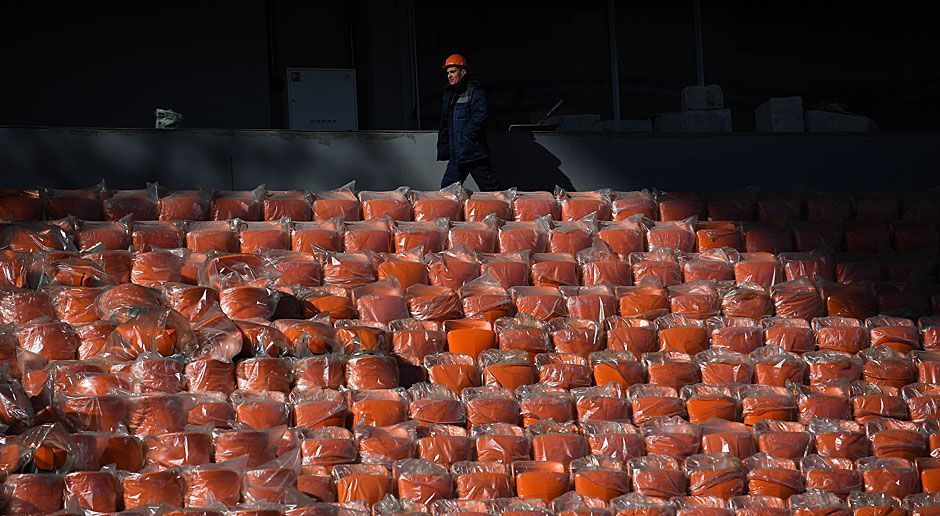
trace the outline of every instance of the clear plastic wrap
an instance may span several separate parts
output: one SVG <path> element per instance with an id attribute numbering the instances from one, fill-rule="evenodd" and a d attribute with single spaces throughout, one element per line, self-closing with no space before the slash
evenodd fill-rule
<path id="1" fill-rule="evenodd" d="M 498 231 L 498 245 L 500 253 L 513 253 L 519 251 L 527 251 L 531 253 L 545 253 L 548 249 L 548 245 L 551 228 L 551 221 L 546 218 L 541 218 L 534 221 L 518 222 L 511 221 L 503 224 Z"/>
<path id="2" fill-rule="evenodd" d="M 887 458 L 868 457 L 857 460 L 856 467 L 861 471 L 863 483 L 867 492 L 882 493 L 900 499 L 919 491 L 918 476 L 911 461 L 900 458 Z"/>
<path id="3" fill-rule="evenodd" d="M 157 202 L 159 195 L 160 187 L 153 183 L 148 183 L 145 189 L 137 190 L 123 190 L 109 191 L 105 190 L 101 192 L 101 202 L 102 212 L 105 220 L 119 220 L 129 215 L 135 220 L 151 221 L 158 219 Z"/>
<path id="4" fill-rule="evenodd" d="M 485 253 L 493 253 L 496 249 L 499 221 L 495 216 L 489 216 L 480 221 L 472 222 L 451 222 L 451 227 L 448 233 L 448 238 L 447 243 L 450 248 L 455 248 L 461 246 L 470 251 Z"/>
<path id="5" fill-rule="evenodd" d="M 784 270 L 786 281 L 792 281 L 799 278 L 806 278 L 813 281 L 820 279 L 831 281 L 834 279 L 834 269 L 831 257 L 823 252 L 815 251 L 808 252 L 786 252 L 778 254 L 778 260 L 781 264 Z"/>
<path id="6" fill-rule="evenodd" d="M 117 499 L 117 477 L 113 471 L 107 469 L 100 471 L 82 471 L 70 473 L 64 476 L 64 497 L 67 505 L 74 503 L 79 507 L 98 512 L 115 512 L 118 506 Z"/>
<path id="7" fill-rule="evenodd" d="M 676 457 L 661 455 L 648 455 L 631 459 L 627 462 L 628 470 L 631 474 L 634 492 L 639 495 L 651 497 L 657 499 L 667 499 L 686 494 L 688 481 L 681 469 L 681 462 Z"/>
<path id="8" fill-rule="evenodd" d="M 728 248 L 718 248 L 695 253 L 680 255 L 679 260 L 682 270 L 684 282 L 694 282 L 703 280 L 722 281 L 734 281 L 733 265 L 739 260 L 739 255 L 736 250 Z"/>
<path id="9" fill-rule="evenodd" d="M 646 237 L 649 251 L 664 250 L 689 253 L 695 251 L 696 239 L 694 226 L 696 221 L 695 217 L 680 221 L 643 221 L 647 226 Z"/>
<path id="10" fill-rule="evenodd" d="M 703 439 L 703 447 L 707 447 L 704 453 L 713 453 L 709 450 L 718 449 L 735 453 L 739 455 L 746 450 L 754 450 L 748 434 L 747 439 L 742 439 L 740 435 L 740 428 L 728 428 L 728 425 L 741 425 L 737 423 L 724 423 L 739 419 L 740 409 L 740 404 L 735 397 L 736 392 L 734 386 L 694 384 L 683 387 L 681 393 L 682 397 L 685 401 L 685 407 L 689 415 L 688 420 L 695 424 L 703 424 L 703 431 L 707 434 Z"/>
<path id="11" fill-rule="evenodd" d="M 352 389 L 391 389 L 400 386 L 400 370 L 394 357 L 382 355 L 363 354 L 358 356 L 354 356 L 346 361 L 346 385 Z"/>
<path id="12" fill-rule="evenodd" d="M 298 286 L 305 287 L 315 287 L 320 285 L 322 280 L 321 265 L 318 256 L 312 254 L 281 250 L 269 250 L 263 253 L 272 271 L 272 276 L 276 277 L 273 285 L 288 289 Z"/>
<path id="13" fill-rule="evenodd" d="M 239 235 L 239 253 L 258 253 L 270 249 L 291 250 L 291 233 L 289 221 L 278 219 L 259 222 L 241 222 L 237 224 Z"/>
<path id="14" fill-rule="evenodd" d="M 157 205 L 158 220 L 207 221 L 210 201 L 213 196 L 213 191 L 201 189 L 199 190 L 178 190 L 160 196 Z"/>
<path id="15" fill-rule="evenodd" d="M 642 218 L 633 217 L 626 220 L 620 220 L 613 222 L 600 222 L 597 237 L 607 245 L 609 246 L 610 250 L 622 257 L 626 257 L 631 253 L 644 251 L 644 237 L 646 229 Z"/>
<path id="16" fill-rule="evenodd" d="M 292 344 L 282 332 L 262 319 L 256 319 L 252 321 L 234 321 L 235 325 L 242 337 L 242 343 L 241 350 L 245 352 L 260 356 L 273 356 L 277 357 L 289 354 L 293 348 Z M 226 358 L 222 356 L 217 358 Z"/>
<path id="17" fill-rule="evenodd" d="M 34 253 L 40 252 L 69 251 L 75 250 L 73 224 L 72 219 L 64 219 L 60 221 L 40 222 L 18 222 L 0 227 L 0 249 L 8 249 L 14 251 Z"/>
<path id="18" fill-rule="evenodd" d="M 130 245 L 130 237 L 128 225 L 129 221 L 78 221 L 75 239 L 77 249 L 83 252 L 91 250 L 126 250 Z"/>
<path id="19" fill-rule="evenodd" d="M 746 385 L 741 388 L 738 394 L 741 401 L 742 411 L 742 420 L 745 424 L 752 425 L 760 421 L 772 420 L 787 421 L 795 421 L 797 414 L 797 405 L 791 394 L 785 388 L 760 385 Z"/>
<path id="20" fill-rule="evenodd" d="M 200 274 L 200 284 L 220 291 L 226 288 L 245 286 L 265 287 L 269 285 L 273 279 L 271 275 L 271 270 L 261 256 L 250 254 L 229 254 L 215 257 L 208 260 Z"/>
<path id="21" fill-rule="evenodd" d="M 766 454 L 762 453 L 748 458 L 743 461 L 744 466 L 747 470 L 748 489 L 752 495 L 769 496 L 785 500 L 796 494 L 802 493 L 804 489 L 802 476 L 795 462 L 789 459 L 776 458 Z"/>
<path id="22" fill-rule="evenodd" d="M 374 255 L 367 253 L 329 253 L 323 264 L 323 282 L 328 285 L 333 285 L 348 288 L 354 288 L 375 281 L 377 276 L 377 265 Z"/>
<path id="23" fill-rule="evenodd" d="M 701 428 L 697 425 L 688 423 L 677 417 L 668 417 L 654 418 L 644 423 L 641 427 L 648 455 L 665 455 L 682 459 L 698 453 L 701 445 Z"/>
<path id="24" fill-rule="evenodd" d="M 766 345 L 778 346 L 789 352 L 801 354 L 815 350 L 814 335 L 809 322 L 801 319 L 790 319 L 782 317 L 769 317 L 762 320 L 761 324 L 764 328 Z"/>
<path id="25" fill-rule="evenodd" d="M 681 272 L 676 255 L 671 252 L 663 251 L 655 251 L 651 252 L 636 252 L 628 254 L 635 284 L 639 285 L 647 281 L 657 281 L 660 285 L 668 287 L 682 283 Z"/>
<path id="26" fill-rule="evenodd" d="M 313 213 L 314 218 L 319 221 L 339 217 L 345 221 L 353 221 L 360 220 L 360 206 L 359 201 L 355 193 L 355 180 L 334 190 L 318 192 L 314 193 L 314 199 L 312 203 Z"/>
<path id="27" fill-rule="evenodd" d="M 555 195 L 561 207 L 561 219 L 566 221 L 579 220 L 589 215 L 594 214 L 597 220 L 611 220 L 611 192 L 608 188 L 589 192 L 568 192 L 556 186 Z"/>
<path id="28" fill-rule="evenodd" d="M 564 465 L 560 463 L 551 461 L 516 461 L 511 466 L 512 475 L 515 481 L 516 492 L 519 498 L 537 500 L 546 503 L 563 494 L 568 490 L 570 481 L 569 476 Z"/>
<path id="29" fill-rule="evenodd" d="M 765 252 L 774 254 L 792 252 L 793 250 L 792 236 L 790 230 L 784 225 L 761 223 L 750 223 L 745 225 L 744 231 L 745 239 L 745 248 L 748 253 Z"/>
<path id="30" fill-rule="evenodd" d="M 415 284 L 407 288 L 407 304 L 412 317 L 419 320 L 441 321 L 462 318 L 462 307 L 458 293 L 453 288 Z"/>
<path id="31" fill-rule="evenodd" d="M 693 362 L 691 357 L 685 353 L 672 351 L 663 351 L 665 352 L 647 353 L 642 356 L 643 362 L 647 369 L 648 375 L 648 383 L 670 387 L 677 390 L 686 385 L 690 385 L 698 382 L 700 378 L 700 371 L 698 366 Z"/>
<path id="32" fill-rule="evenodd" d="M 734 286 L 727 285 L 719 288 L 721 311 L 723 315 L 730 317 L 748 318 L 759 320 L 772 314 L 774 309 L 772 301 L 768 292 L 758 285 L 745 282 Z"/>
<path id="33" fill-rule="evenodd" d="M 531 275 L 532 285 L 537 286 L 559 287 L 564 286 L 578 286 L 580 277 L 577 261 L 571 256 L 563 253 L 537 253 L 532 256 Z"/>
<path id="34" fill-rule="evenodd" d="M 576 419 L 574 400 L 570 393 L 566 390 L 561 388 L 538 384 L 521 386 L 516 389 L 516 396 L 519 400 L 523 427 L 528 427 L 539 421 L 550 420 L 560 423 Z"/>
<path id="35" fill-rule="evenodd" d="M 600 239 L 595 239 L 592 246 L 578 252 L 576 257 L 581 270 L 581 283 L 586 287 L 606 285 L 611 286 L 626 286 L 632 284 L 632 274 L 629 262 L 610 250 L 609 246 Z"/>
<path id="36" fill-rule="evenodd" d="M 364 220 L 368 220 L 388 216 L 391 220 L 398 221 L 409 221 L 412 219 L 411 212 L 411 206 L 409 202 L 409 191 L 408 187 L 399 187 L 398 189 L 389 191 L 363 191 L 359 192 L 359 198 L 361 205 L 362 214 Z"/>
<path id="37" fill-rule="evenodd" d="M 699 280 L 701 281 L 688 282 L 678 285 L 668 287 L 670 309 L 672 313 L 695 319 L 704 319 L 717 315 L 720 311 L 720 299 L 717 288 L 717 284 L 711 280 Z"/>
<path id="38" fill-rule="evenodd" d="M 311 195 L 302 190 L 275 191 L 265 190 L 265 197 L 261 200 L 262 208 L 262 219 L 266 221 L 275 221 L 285 219 L 289 219 L 293 221 L 308 221 L 312 219 L 311 200 Z"/>
<path id="39" fill-rule="evenodd" d="M 225 221 L 231 219 L 238 219 L 248 221 L 257 221 L 261 219 L 261 201 L 265 196 L 265 189 L 262 185 L 250 191 L 216 191 L 209 205 L 208 219 L 214 221 Z"/>
<path id="40" fill-rule="evenodd" d="M 501 350 L 496 349 L 483 351 L 478 358 L 482 372 L 483 384 L 488 386 L 503 387 L 513 390 L 521 386 L 534 384 L 536 380 L 536 372 L 527 353 L 516 350 Z"/>
<path id="41" fill-rule="evenodd" d="M 594 237 L 597 232 L 597 226 L 592 214 L 582 220 L 554 223 L 549 236 L 549 243 L 548 250 L 552 253 L 565 253 L 574 255 L 583 250 L 591 247 Z"/>
<path id="42" fill-rule="evenodd" d="M 573 460 L 590 455 L 590 449 L 586 438 L 580 434 L 578 428 L 573 422 L 559 423 L 549 420 L 544 420 L 527 427 L 527 433 L 531 436 L 532 454 L 533 459 L 537 461 L 548 461 L 561 463 L 566 469 Z"/>
<path id="43" fill-rule="evenodd" d="M 914 364 L 909 358 L 886 346 L 878 346 L 858 352 L 858 356 L 863 359 L 862 380 L 872 383 L 880 387 L 890 389 L 900 389 L 916 380 L 917 374 Z"/>
<path id="44" fill-rule="evenodd" d="M 692 216 L 696 216 L 703 219 L 706 218 L 706 208 L 705 203 L 698 194 L 686 192 L 656 192 L 655 195 L 658 207 L 659 215 L 659 219 L 665 221 L 678 220 L 682 220 Z"/>
<path id="45" fill-rule="evenodd" d="M 132 246 L 135 252 L 146 252 L 161 249 L 170 249 L 185 248 L 186 244 L 184 226 L 179 221 L 148 221 L 136 221 L 132 223 L 131 240 Z"/>
<path id="46" fill-rule="evenodd" d="M 448 468 L 455 462 L 471 460 L 474 454 L 474 442 L 465 428 L 451 425 L 440 425 L 432 424 L 418 427 L 418 457 Z"/>
<path id="47" fill-rule="evenodd" d="M 611 384 L 601 386 L 575 387 L 571 389 L 572 395 L 575 399 L 575 404 L 579 421 L 627 421 L 630 417 L 631 406 L 629 401 L 624 397 L 623 390 L 619 385 Z"/>
<path id="48" fill-rule="evenodd" d="M 838 316 L 863 320 L 878 313 L 877 300 L 871 285 L 842 285 L 818 280 L 817 285 L 824 304 L 824 310 L 830 316 Z"/>
<path id="49" fill-rule="evenodd" d="M 624 350 L 612 350 L 611 349 L 590 353 L 589 359 L 593 372 L 594 381 L 596 385 L 616 384 L 625 389 L 635 384 L 641 384 L 645 382 L 646 372 L 642 363 L 638 362 L 632 352 Z"/>
<path id="50" fill-rule="evenodd" d="M 9 250 L 0 250 L 0 288 L 25 288 L 29 286 L 30 273 L 35 259 L 32 253 Z"/>
<path id="51" fill-rule="evenodd" d="M 247 503 L 297 503 L 300 499 L 300 495 L 297 489 L 297 479 L 300 467 L 300 450 L 294 450 L 256 468 L 250 469 L 243 473 L 242 492 L 242 498 Z"/>
<path id="52" fill-rule="evenodd" d="M 592 352 L 600 351 L 604 346 L 603 323 L 589 320 L 561 317 L 550 320 L 551 338 L 552 342 L 557 352 L 577 355 L 586 361 Z"/>
<path id="53" fill-rule="evenodd" d="M 758 285 L 766 290 L 770 290 L 772 286 L 778 283 L 783 282 L 785 278 L 782 266 L 773 254 L 769 253 L 742 253 L 740 256 L 741 260 L 734 265 L 734 272 L 736 283 L 748 282 Z"/>
<path id="54" fill-rule="evenodd" d="M 806 426 L 800 423 L 768 420 L 759 422 L 754 425 L 754 433 L 756 434 L 758 446 L 761 452 L 777 458 L 797 460 L 807 455 L 811 448 L 812 437 L 806 430 Z"/>
<path id="55" fill-rule="evenodd" d="M 802 384 L 807 372 L 806 364 L 798 355 L 786 351 L 782 348 L 777 346 L 765 346 L 752 352 L 750 356 L 754 363 L 754 380 L 757 384 L 785 387 L 789 381 L 798 384 Z"/>
<path id="56" fill-rule="evenodd" d="M 512 201 L 516 194 L 515 188 L 501 192 L 473 192 L 470 197 L 464 204 L 464 220 L 471 222 L 484 220 L 487 216 L 491 214 L 500 219 L 505 220 L 512 220 Z"/>
<path id="57" fill-rule="evenodd" d="M 630 191 L 612 192 L 612 216 L 613 220 L 624 220 L 638 214 L 650 219 L 654 219 L 657 214 L 657 206 L 652 194 L 646 190 Z"/>
<path id="58" fill-rule="evenodd" d="M 592 382 L 592 371 L 585 358 L 574 354 L 566 353 L 541 353 L 536 356 L 534 363 L 538 370 L 539 383 L 552 387 L 567 389 L 590 386 Z"/>
<path id="59" fill-rule="evenodd" d="M 702 453 L 709 454 L 730 454 L 742 460 L 753 455 L 756 451 L 756 445 L 754 437 L 750 429 L 747 425 L 723 419 L 711 418 L 704 421 L 701 425 L 703 434 L 702 439 Z"/>
<path id="60" fill-rule="evenodd" d="M 446 244 L 446 239 L 449 225 L 447 219 L 440 218 L 433 220 L 418 222 L 398 222 L 394 225 L 392 238 L 395 252 L 402 252 L 421 247 L 426 252 L 430 253 L 443 251 Z"/>
<path id="61" fill-rule="evenodd" d="M 358 441 L 361 460 L 363 464 L 385 464 L 413 457 L 416 449 L 416 423 L 411 420 L 398 424 L 382 427 L 377 427 L 362 425 L 357 425 L 354 431 Z"/>
<path id="62" fill-rule="evenodd" d="M 901 502 L 897 499 L 882 493 L 853 493 L 849 498 L 848 502 L 854 516 L 903 516 L 908 513 L 901 508 Z"/>
<path id="63" fill-rule="evenodd" d="M 398 492 L 401 499 L 428 505 L 439 499 L 448 499 L 452 496 L 453 484 L 449 471 L 445 468 L 430 462 L 419 459 L 409 459 L 395 465 L 395 469 L 398 485 Z"/>
<path id="64" fill-rule="evenodd" d="M 383 254 L 377 270 L 379 280 L 383 280 L 394 277 L 404 289 L 416 284 L 428 284 L 428 268 L 424 262 L 421 250 L 419 248 L 393 255 L 389 254 Z"/>
<path id="65" fill-rule="evenodd" d="M 27 324 L 33 321 L 39 322 L 54 319 L 56 315 L 55 308 L 50 298 L 46 293 L 31 290 L 17 289 L 0 289 L 0 322 L 17 325 Z"/>
<path id="66" fill-rule="evenodd" d="M 600 322 L 616 314 L 616 299 L 611 288 L 604 286 L 585 287 L 571 286 L 561 286 L 560 291 L 565 298 L 568 315 L 573 318 L 590 320 Z"/>
<path id="67" fill-rule="evenodd" d="M 343 287 L 334 285 L 328 285 L 321 287 L 294 289 L 293 294 L 300 303 L 305 317 L 320 316 L 327 317 L 334 323 L 342 319 L 351 319 L 357 317 L 357 312 L 349 294 L 349 290 Z"/>
<path id="68" fill-rule="evenodd" d="M 393 245 L 392 222 L 388 217 L 359 222 L 349 222 L 345 224 L 346 230 L 343 235 L 344 251 L 349 252 L 370 251 L 380 253 L 387 253 L 392 251 Z"/>
<path id="69" fill-rule="evenodd" d="M 461 398 L 467 410 L 467 420 L 468 426 L 487 425 L 497 423 L 505 423 L 516 425 L 520 422 L 520 403 L 512 396 L 512 391 L 500 387 L 484 386 L 482 387 L 466 387 L 461 392 Z"/>
<path id="70" fill-rule="evenodd" d="M 629 351 L 638 359 L 645 353 L 657 351 L 659 347 L 654 324 L 647 319 L 632 318 L 620 316 L 612 316 L 606 320 L 607 334 L 607 349 L 615 351 Z"/>
<path id="71" fill-rule="evenodd" d="M 431 285 L 458 289 L 466 283 L 480 276 L 480 264 L 478 258 L 473 254 L 461 247 L 437 253 L 429 254 L 426 259 L 429 281 Z"/>
<path id="72" fill-rule="evenodd" d="M 123 500 L 125 509 L 131 509 L 139 507 L 166 505 L 173 507 L 178 507 L 183 505 L 184 486 L 182 477 L 177 470 L 146 472 L 129 474 L 122 476 L 122 484 Z"/>
<path id="73" fill-rule="evenodd" d="M 705 322 L 678 314 L 669 314 L 658 318 L 654 323 L 657 330 L 659 343 L 662 350 L 683 353 L 692 356 L 708 348 L 708 331 Z"/>
<path id="74" fill-rule="evenodd" d="M 825 315 L 826 308 L 820 293 L 812 282 L 804 277 L 795 280 L 776 284 L 771 289 L 771 295 L 774 302 L 776 314 L 781 317 L 794 318 L 808 320 Z"/>
<path id="75" fill-rule="evenodd" d="M 548 216 L 550 220 L 561 220 L 561 208 L 556 198 L 551 192 L 541 191 L 533 191 L 529 192 L 517 192 L 512 201 L 514 220 L 519 221 L 533 221 L 542 217 Z"/>
<path id="76" fill-rule="evenodd" d="M 812 327 L 816 337 L 816 342 L 818 349 L 844 352 L 853 355 L 869 346 L 869 338 L 868 333 L 862 326 L 862 322 L 856 319 L 834 316 L 836 317 L 821 317 L 812 319 Z"/>
<path id="77" fill-rule="evenodd" d="M 477 458 L 482 461 L 491 461 L 499 463 L 508 463 L 519 460 L 531 460 L 531 444 L 529 439 L 521 428 L 511 424 L 501 423 L 472 426 L 471 430 L 475 443 Z"/>
<path id="78" fill-rule="evenodd" d="M 566 314 L 565 301 L 557 287 L 547 286 L 516 286 L 511 289 L 513 302 L 518 312 L 541 320 L 547 321 L 557 317 L 561 317 Z"/>
<path id="79" fill-rule="evenodd" d="M 361 319 L 365 321 L 387 324 L 393 320 L 402 319 L 409 317 L 408 309 L 404 295 L 405 293 L 397 279 L 392 277 L 383 280 L 359 287 L 353 290 L 353 298 Z"/>
<path id="80" fill-rule="evenodd" d="M 730 221 L 697 221 L 695 225 L 696 235 L 696 244 L 699 251 L 703 252 L 715 249 L 724 248 L 734 249 L 739 251 L 744 249 L 744 242 L 743 233 L 739 223 Z"/>
<path id="81" fill-rule="evenodd" d="M 455 491 L 459 499 L 472 500 L 486 500 L 511 497 L 514 493 L 513 486 L 513 480 L 506 465 L 495 462 L 474 461 L 456 462 L 451 467 L 451 474 L 455 481 Z"/>
<path id="82" fill-rule="evenodd" d="M 54 474 L 30 473 L 8 475 L 4 481 L 2 493 L 0 493 L 0 504 L 7 514 L 51 514 L 63 508 L 63 498 L 64 482 L 62 476 Z"/>
<path id="83" fill-rule="evenodd" d="M 745 475 L 740 462 L 735 456 L 725 453 L 704 455 L 693 455 L 686 458 L 682 468 L 689 478 L 689 491 L 692 496 L 714 496 L 725 500 L 743 494 L 745 490 Z"/>
<path id="84" fill-rule="evenodd" d="M 439 353 L 433 355 L 429 355 L 424 358 L 424 365 L 428 372 L 429 381 L 434 384 L 444 386 L 456 393 L 460 393 L 466 388 L 481 385 L 480 374 L 472 356 L 453 353 Z"/>
<path id="85" fill-rule="evenodd" d="M 303 222 L 296 222 L 292 224 L 291 241 L 291 250 L 298 252 L 312 253 L 321 250 L 338 252 L 342 250 L 342 236 L 345 232 L 345 226 L 339 216 L 331 219 Z"/>
<path id="86" fill-rule="evenodd" d="M 754 373 L 754 362 L 747 355 L 719 348 L 713 348 L 698 353 L 694 357 L 700 368 L 702 383 L 710 385 L 731 385 L 750 384 Z"/>
<path id="87" fill-rule="evenodd" d="M 257 392 L 236 390 L 230 396 L 236 416 L 236 421 L 248 428 L 259 430 L 267 430 L 273 428 L 290 425 L 292 421 L 292 406 L 287 402 L 287 397 L 284 393 L 275 391 L 267 392 Z"/>
<path id="88" fill-rule="evenodd" d="M 745 354 L 750 353 L 765 345 L 763 330 L 755 320 L 747 318 L 722 317 L 709 318 L 706 322 L 710 335 L 711 347 Z"/>
<path id="89" fill-rule="evenodd" d="M 106 189 L 106 185 L 102 182 L 94 187 L 73 190 L 55 189 L 44 189 L 41 193 L 44 201 L 43 208 L 47 219 L 59 219 L 70 215 L 83 220 L 101 220 L 102 214 L 99 197 Z"/>
<path id="90" fill-rule="evenodd" d="M 686 417 L 686 405 L 683 399 L 679 398 L 677 391 L 673 387 L 645 384 L 638 384 L 630 387 L 626 394 L 632 409 L 632 422 L 639 425 L 660 417 Z"/>

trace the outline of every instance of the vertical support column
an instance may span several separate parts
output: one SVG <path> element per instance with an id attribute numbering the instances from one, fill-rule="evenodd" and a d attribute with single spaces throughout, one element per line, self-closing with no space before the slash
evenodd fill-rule
<path id="1" fill-rule="evenodd" d="M 420 93 L 419 88 L 419 75 L 417 58 L 416 37 L 415 6 L 414 0 L 408 0 L 409 26 L 409 35 L 412 65 L 413 100 L 414 112 L 414 123 L 413 128 L 417 130 L 421 129 Z"/>
<path id="2" fill-rule="evenodd" d="M 705 86 L 704 75 L 703 48 L 701 0 L 693 0 L 694 8 L 694 31 L 696 55 L 696 60 L 697 82 L 698 86 Z"/>
<path id="3" fill-rule="evenodd" d="M 620 98 L 619 75 L 619 59 L 616 36 L 616 21 L 615 0 L 608 0 L 608 14 L 609 36 L 612 96 L 613 118 L 615 123 L 620 122 Z"/>

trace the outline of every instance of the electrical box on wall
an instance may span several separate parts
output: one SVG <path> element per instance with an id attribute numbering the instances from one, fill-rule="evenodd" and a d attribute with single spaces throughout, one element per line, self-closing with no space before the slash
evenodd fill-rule
<path id="1" fill-rule="evenodd" d="M 291 130 L 310 131 L 341 131 L 358 130 L 358 120 L 355 69 L 334 69 L 288 68 L 287 75 L 289 106 L 289 126 Z"/>

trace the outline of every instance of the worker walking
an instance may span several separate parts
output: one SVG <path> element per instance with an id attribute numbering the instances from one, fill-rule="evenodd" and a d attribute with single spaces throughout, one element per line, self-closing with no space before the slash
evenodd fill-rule
<path id="1" fill-rule="evenodd" d="M 484 127 L 488 115 L 486 97 L 480 82 L 469 78 L 468 62 L 461 54 L 453 54 L 447 58 L 443 66 L 446 72 L 448 84 L 444 89 L 443 102 L 437 148 L 437 160 L 449 162 L 441 182 L 442 188 L 457 182 L 462 183 L 471 175 L 481 191 L 494 191 L 500 189 L 500 185 L 490 165 L 489 156 Z"/>

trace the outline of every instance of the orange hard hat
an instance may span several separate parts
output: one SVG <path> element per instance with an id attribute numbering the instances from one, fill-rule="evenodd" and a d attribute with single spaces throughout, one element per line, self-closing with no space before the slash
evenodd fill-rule
<path id="1" fill-rule="evenodd" d="M 466 68 L 468 67 L 468 64 L 466 58 L 460 54 L 452 54 L 446 58 L 445 62 L 442 68 L 446 69 L 450 67 L 455 66 Z"/>

